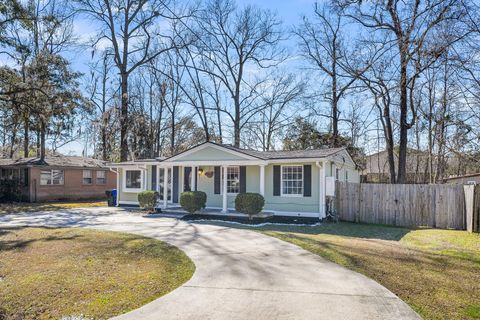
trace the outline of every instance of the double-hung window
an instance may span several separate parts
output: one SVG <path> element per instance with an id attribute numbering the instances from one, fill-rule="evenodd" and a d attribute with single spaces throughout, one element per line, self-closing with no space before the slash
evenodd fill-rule
<path id="1" fill-rule="evenodd" d="M 227 167 L 227 194 L 236 194 L 240 193 L 240 168 L 237 166 L 230 166 L 232 167 Z M 222 175 L 221 183 L 222 189 L 222 194 L 223 192 L 223 173 Z"/>
<path id="2" fill-rule="evenodd" d="M 281 176 L 282 196 L 303 196 L 303 165 L 285 165 L 281 167 L 282 169 Z"/>
<path id="3" fill-rule="evenodd" d="M 91 185 L 93 181 L 92 176 L 92 170 L 83 170 L 83 184 L 86 185 Z"/>
<path id="4" fill-rule="evenodd" d="M 126 170 L 125 173 L 124 179 L 125 179 L 124 183 L 125 189 L 129 190 L 127 189 L 138 191 L 142 189 L 142 181 L 143 177 L 142 172 L 141 170 Z"/>
<path id="5" fill-rule="evenodd" d="M 42 170 L 40 174 L 40 185 L 63 185 L 64 183 L 64 171 L 62 170 Z"/>
<path id="6" fill-rule="evenodd" d="M 96 171 L 96 184 L 100 185 L 105 184 L 106 184 L 106 171 Z"/>

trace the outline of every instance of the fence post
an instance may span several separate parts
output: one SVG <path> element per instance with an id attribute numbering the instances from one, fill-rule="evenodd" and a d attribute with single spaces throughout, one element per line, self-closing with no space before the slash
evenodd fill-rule
<path id="1" fill-rule="evenodd" d="M 474 220 L 475 198 L 475 186 L 471 185 L 464 185 L 463 188 L 464 188 L 465 200 L 465 212 L 466 226 L 466 230 L 469 232 L 473 232 L 474 226 Z"/>

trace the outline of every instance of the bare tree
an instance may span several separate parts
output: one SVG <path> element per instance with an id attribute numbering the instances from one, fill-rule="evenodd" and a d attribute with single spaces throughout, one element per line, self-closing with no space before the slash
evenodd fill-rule
<path id="1" fill-rule="evenodd" d="M 162 33 L 158 30 L 159 20 L 181 19 L 182 17 L 174 13 L 170 7 L 171 2 L 162 0 L 125 0 L 115 0 L 111 1 L 105 0 L 76 0 L 79 11 L 88 15 L 99 25 L 100 31 L 95 40 L 95 44 L 101 41 L 108 41 L 113 53 L 113 60 L 118 70 L 120 78 L 121 103 L 120 122 L 120 161 L 126 161 L 128 157 L 128 113 L 129 97 L 128 92 L 129 88 L 128 84 L 129 76 L 139 67 L 147 64 L 160 55 L 175 47 L 175 40 L 166 33 Z"/>
<path id="2" fill-rule="evenodd" d="M 368 30 L 386 36 L 386 40 L 396 44 L 398 76 L 397 81 L 397 87 L 399 98 L 399 159 L 397 183 L 406 183 L 406 169 L 408 133 L 416 121 L 417 111 L 413 101 L 412 94 L 415 87 L 415 82 L 427 67 L 433 64 L 452 43 L 463 37 L 462 31 L 458 34 L 451 33 L 449 37 L 438 38 L 434 46 L 426 46 L 429 40 L 442 25 L 450 24 L 449 28 L 453 30 L 453 25 L 458 24 L 465 15 L 465 9 L 462 2 L 454 0 L 414 0 L 404 1 L 384 0 L 364 3 L 360 0 L 335 0 L 336 4 L 345 11 L 346 16 L 352 19 Z M 462 27 L 457 29 L 463 31 Z"/>
<path id="3" fill-rule="evenodd" d="M 275 139 L 283 129 L 289 125 L 291 121 L 291 112 L 295 112 L 295 106 L 300 106 L 305 87 L 305 83 L 301 78 L 300 80 L 293 74 L 277 73 L 272 78 L 261 91 L 262 93 L 258 103 L 260 103 L 258 113 L 247 128 L 248 133 L 252 138 L 251 144 L 256 147 L 259 146 L 264 151 L 269 151 L 275 149 Z"/>
<path id="4" fill-rule="evenodd" d="M 253 76 L 253 72 L 259 73 L 279 64 L 284 58 L 284 51 L 278 46 L 282 38 L 281 22 L 270 11 L 251 6 L 247 6 L 239 10 L 231 0 L 211 0 L 204 8 L 196 30 L 201 30 L 202 35 L 198 50 L 205 62 L 201 65 L 197 65 L 198 69 L 216 79 L 228 93 L 232 100 L 233 110 L 226 108 L 221 109 L 231 120 L 233 124 L 234 145 L 239 147 L 241 143 L 241 130 L 256 111 L 254 101 L 258 97 L 257 90 L 265 80 Z"/>
<path id="5" fill-rule="evenodd" d="M 346 28 L 344 18 L 339 11 L 335 10 L 330 6 L 326 4 L 320 7 L 315 2 L 314 11 L 314 18 L 311 20 L 304 16 L 302 23 L 293 30 L 300 43 L 300 50 L 305 59 L 313 65 L 315 70 L 319 71 L 326 76 L 328 84 L 328 91 L 325 96 L 330 105 L 330 114 L 325 115 L 331 119 L 331 125 L 333 136 L 336 141 L 339 136 L 339 125 L 340 117 L 339 102 L 344 96 L 358 78 L 358 75 L 366 71 L 372 64 L 367 62 L 355 67 L 352 66 L 354 53 L 353 46 L 346 45 L 344 34 Z"/>

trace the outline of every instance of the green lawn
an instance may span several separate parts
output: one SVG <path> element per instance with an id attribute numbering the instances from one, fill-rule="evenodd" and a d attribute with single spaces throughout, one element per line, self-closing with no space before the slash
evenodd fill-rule
<path id="1" fill-rule="evenodd" d="M 480 235 L 463 231 L 432 229 L 410 229 L 385 226 L 347 223 L 327 223 L 317 226 L 268 226 L 252 228 L 244 227 L 290 242 L 340 265 L 363 274 L 375 280 L 396 294 L 407 303 L 425 319 L 480 319 Z M 231 227 L 241 227 L 238 225 L 224 223 L 214 223 Z"/>
<path id="2" fill-rule="evenodd" d="M 314 227 L 266 227 L 259 229 L 264 233 L 295 244 L 309 251 L 341 265 L 370 277 L 388 288 L 406 302 L 425 319 L 480 319 L 480 235 L 462 231 L 431 229 L 411 229 L 374 225 L 367 225 L 348 223 L 324 224 Z"/>
<path id="3" fill-rule="evenodd" d="M 86 319 L 106 319 L 139 307 L 173 290 L 188 280 L 193 274 L 195 267 L 193 263 L 182 251 L 161 241 L 128 234 L 70 228 L 60 229 L 38 228 L 0 228 L 0 319 L 59 319 L 63 317 L 83 315 Z"/>
<path id="4" fill-rule="evenodd" d="M 32 213 L 42 211 L 53 211 L 65 209 L 87 208 L 90 207 L 103 207 L 107 206 L 107 201 L 91 200 L 86 200 L 84 201 L 63 201 L 55 202 L 33 203 L 0 203 L 0 215 L 25 212 Z"/>

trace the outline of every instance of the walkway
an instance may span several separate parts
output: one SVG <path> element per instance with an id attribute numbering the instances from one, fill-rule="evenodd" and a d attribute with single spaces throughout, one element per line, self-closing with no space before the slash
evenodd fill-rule
<path id="1" fill-rule="evenodd" d="M 385 288 L 369 278 L 346 269 L 293 245 L 253 231 L 210 225 L 189 223 L 169 218 L 150 218 L 116 208 L 92 208 L 30 214 L 0 216 L 0 226 L 33 225 L 86 227 L 134 233 L 163 240 L 180 248 L 195 262 L 196 270 L 191 280 L 172 292 L 138 309 L 114 319 L 216 319 L 220 320 L 251 319 L 413 319 L 420 319 L 405 303 Z"/>

